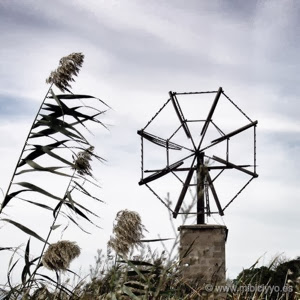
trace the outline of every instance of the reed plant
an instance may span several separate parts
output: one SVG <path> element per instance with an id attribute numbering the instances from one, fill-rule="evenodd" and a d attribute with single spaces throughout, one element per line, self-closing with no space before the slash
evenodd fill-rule
<path id="1" fill-rule="evenodd" d="M 101 162 L 105 160 L 96 154 L 93 147 L 85 136 L 84 132 L 88 131 L 88 123 L 95 123 L 106 127 L 99 119 L 110 107 L 100 99 L 90 95 L 72 93 L 70 83 L 75 81 L 74 77 L 78 75 L 84 61 L 84 55 L 80 53 L 73 53 L 59 60 L 59 66 L 52 72 L 46 81 L 50 85 L 31 126 L 7 189 L 0 207 L 0 221 L 15 226 L 29 237 L 24 250 L 24 266 L 20 275 L 21 283 L 16 286 L 12 286 L 10 277 L 17 264 L 20 264 L 20 260 L 12 258 L 9 263 L 7 287 L 11 290 L 6 294 L 6 299 L 30 297 L 39 291 L 45 291 L 45 282 L 72 296 L 72 292 L 60 284 L 59 272 L 68 270 L 71 261 L 80 254 L 80 249 L 76 242 L 60 240 L 55 243 L 50 243 L 50 238 L 54 230 L 62 225 L 56 223 L 59 217 L 74 224 L 81 230 L 80 219 L 97 226 L 93 219 L 98 217 L 81 199 L 86 197 L 99 202 L 103 202 L 100 198 L 89 191 L 89 186 L 100 187 L 92 173 L 91 160 L 95 159 Z M 26 226 L 25 220 L 16 220 L 10 217 L 12 213 L 11 207 L 25 204 L 29 206 L 34 206 L 47 212 L 52 219 L 46 236 L 42 236 L 36 229 Z M 60 181 L 66 183 L 64 194 L 57 195 L 55 186 L 50 190 L 41 186 L 40 179 L 43 174 L 47 174 L 46 182 L 50 182 L 56 178 L 66 178 L 68 181 Z M 31 237 L 41 242 L 39 254 L 31 253 Z M 48 268 L 57 274 L 56 281 L 39 270 Z M 0 251 L 12 251 L 16 254 L 21 249 L 14 249 L 1 244 Z M 59 93 L 55 89 L 59 90 L 64 93 Z"/>

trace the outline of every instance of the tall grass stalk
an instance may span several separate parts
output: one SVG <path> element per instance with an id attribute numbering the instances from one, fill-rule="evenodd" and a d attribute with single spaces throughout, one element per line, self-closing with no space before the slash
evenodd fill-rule
<path id="1" fill-rule="evenodd" d="M 103 162 L 103 158 L 94 153 L 94 149 L 82 133 L 80 128 L 87 129 L 86 123 L 94 122 L 106 127 L 98 118 L 104 111 L 97 108 L 98 104 L 108 106 L 105 102 L 98 98 L 89 95 L 72 93 L 69 89 L 70 83 L 78 73 L 85 57 L 82 53 L 73 53 L 62 58 L 57 69 L 51 73 L 47 80 L 50 85 L 31 126 L 15 168 L 6 193 L 1 204 L 0 213 L 3 213 L 3 209 L 14 200 L 19 200 L 44 210 L 52 212 L 53 216 L 50 227 L 45 238 L 41 237 L 38 233 L 16 220 L 0 217 L 0 221 L 9 223 L 33 238 L 43 242 L 39 256 L 31 260 L 30 245 L 30 239 L 28 240 L 24 254 L 25 264 L 21 275 L 22 283 L 16 287 L 11 289 L 10 295 L 19 294 L 30 296 L 34 287 L 38 288 L 45 283 L 45 277 L 50 284 L 54 284 L 51 278 L 37 273 L 38 269 L 42 266 L 42 260 L 53 231 L 58 227 L 56 223 L 59 216 L 63 216 L 73 223 L 81 230 L 86 231 L 79 225 L 78 218 L 83 219 L 93 225 L 97 226 L 92 220 L 90 216 L 99 217 L 97 214 L 78 202 L 73 194 L 75 192 L 95 201 L 104 202 L 91 193 L 83 183 L 90 183 L 97 187 L 99 187 L 91 172 L 90 161 L 92 157 Z M 29 176 L 28 182 L 23 180 L 15 182 L 15 178 L 21 177 L 25 174 L 33 174 L 46 174 L 60 178 L 70 177 L 62 199 L 56 195 L 52 191 L 46 190 L 35 183 L 36 176 Z M 47 157 L 60 163 L 60 166 L 43 166 L 37 160 L 41 157 Z M 18 261 L 11 261 L 8 273 L 8 282 L 10 285 L 10 276 Z M 54 208 L 44 202 L 45 198 L 59 202 Z M 68 150 L 69 154 L 73 154 L 73 163 L 65 151 L 61 156 L 60 149 Z M 27 192 L 31 195 L 38 195 L 42 197 L 33 197 L 29 200 L 27 196 L 19 197 Z M 95 105 L 85 105 L 81 99 L 88 101 L 97 101 Z M 56 94 L 53 89 L 54 85 L 61 90 L 64 94 Z M 57 281 L 56 285 L 68 292 L 61 284 Z M 0 251 L 9 250 L 11 247 L 1 247 Z M 73 169 L 72 174 L 60 170 Z M 20 189 L 10 191 L 13 184 Z M 75 221 L 70 213 L 74 213 L 78 219 Z M 77 155 L 73 149 L 81 150 Z M 67 242 L 59 245 L 73 245 Z M 71 251 L 67 256 L 72 259 Z M 66 212 L 62 211 L 63 207 L 67 208 Z M 75 102 L 81 102 L 80 106 Z M 50 160 L 45 161 L 50 164 Z"/>
<path id="2" fill-rule="evenodd" d="M 55 215 L 46 238 L 37 263 L 36 267 L 27 281 L 24 285 L 25 290 L 27 285 L 28 285 L 28 290 L 30 291 L 35 278 L 36 274 L 37 271 L 40 266 L 42 258 L 46 248 L 49 243 L 50 236 L 54 229 L 53 229 L 58 217 L 64 201 L 69 190 L 71 184 L 76 173 L 76 170 L 74 170 L 74 171 L 68 185 L 66 189 L 66 191 L 62 200 L 62 202 L 58 208 Z"/>
<path id="3" fill-rule="evenodd" d="M 34 119 L 27 136 L 25 140 L 24 144 L 19 157 L 12 176 L 10 181 L 5 195 L 4 194 L 4 199 L 6 198 L 9 192 L 18 168 L 18 167 L 23 155 L 33 128 L 35 124 L 43 106 L 51 89 L 52 89 L 53 84 L 52 82 L 42 102 Z M 0 213 L 1 215 L 3 208 L 1 202 Z"/>

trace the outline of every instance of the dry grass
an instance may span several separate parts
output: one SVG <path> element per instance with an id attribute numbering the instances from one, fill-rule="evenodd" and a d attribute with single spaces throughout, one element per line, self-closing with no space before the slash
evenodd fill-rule
<path id="1" fill-rule="evenodd" d="M 80 255 L 80 249 L 76 243 L 75 242 L 65 241 L 60 241 L 58 242 L 50 245 L 46 251 L 43 257 L 42 262 L 45 267 L 51 270 L 58 271 L 64 271 L 68 269 L 72 260 Z"/>
<path id="2" fill-rule="evenodd" d="M 116 223 L 113 228 L 114 236 L 109 239 L 108 246 L 112 248 L 117 254 L 126 255 L 128 254 L 129 250 L 136 246 L 140 245 L 140 241 L 143 237 L 143 233 L 144 227 L 141 222 L 141 218 L 137 212 L 127 210 L 123 210 L 117 213 L 116 219 Z"/>
<path id="3" fill-rule="evenodd" d="M 94 147 L 92 146 L 90 147 L 84 151 L 79 152 L 76 159 L 74 159 L 74 165 L 75 165 L 74 169 L 77 170 L 78 174 L 83 175 L 81 176 L 87 175 L 92 176 L 92 172 L 91 174 L 92 169 L 90 163 L 93 150 L 94 152 Z"/>
<path id="4" fill-rule="evenodd" d="M 56 70 L 51 72 L 50 76 L 46 79 L 46 83 L 52 83 L 58 87 L 62 92 L 68 91 L 68 87 L 71 87 L 70 83 L 71 81 L 75 81 L 73 77 L 73 76 L 77 76 L 81 66 L 82 66 L 84 59 L 84 55 L 81 53 L 73 53 L 60 59 L 59 66 Z"/>

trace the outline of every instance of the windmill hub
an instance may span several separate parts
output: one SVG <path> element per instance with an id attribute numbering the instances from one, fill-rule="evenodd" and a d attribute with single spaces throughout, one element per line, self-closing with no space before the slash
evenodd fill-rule
<path id="1" fill-rule="evenodd" d="M 205 155 L 205 153 L 199 150 L 197 150 L 194 152 L 196 157 L 200 159 L 202 162 L 203 164 L 204 153 Z"/>

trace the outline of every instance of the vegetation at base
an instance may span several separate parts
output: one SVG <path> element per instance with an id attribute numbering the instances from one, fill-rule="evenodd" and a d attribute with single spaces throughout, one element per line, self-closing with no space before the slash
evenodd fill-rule
<path id="1" fill-rule="evenodd" d="M 291 260 L 283 259 L 280 257 L 276 257 L 270 264 L 269 266 L 265 266 L 257 267 L 257 262 L 250 268 L 242 271 L 232 283 L 236 288 L 239 295 L 246 297 L 245 299 L 300 299 L 300 257 Z M 254 298 L 261 293 L 261 298 Z"/>
<path id="2" fill-rule="evenodd" d="M 185 300 L 212 299 L 224 299 L 287 300 L 293 300 L 300 299 L 300 259 L 281 262 L 279 257 L 268 267 L 264 266 L 259 267 L 255 265 L 248 269 L 243 270 L 234 280 L 227 280 L 226 287 L 235 287 L 235 289 L 229 289 L 227 293 L 218 293 L 216 289 L 210 292 L 206 292 L 206 284 L 186 281 L 180 274 L 180 262 L 176 259 L 169 260 L 165 252 L 159 253 L 152 253 L 149 247 L 144 246 L 139 248 L 139 255 L 131 253 L 128 258 L 113 254 L 109 251 L 106 255 L 99 249 L 95 260 L 95 264 L 90 267 L 90 278 L 78 279 L 76 286 L 72 285 L 71 277 L 60 284 L 48 280 L 45 284 L 35 288 L 22 299 L 56 299 L 69 300 L 73 299 L 84 300 L 102 299 L 125 300 L 133 299 L 148 300 L 181 299 Z M 244 288 L 264 286 L 264 291 L 260 290 L 253 291 Z M 11 293 L 7 299 L 21 299 L 17 297 L 17 293 Z M 267 288 L 279 286 L 281 290 L 272 290 Z M 282 291 L 285 286 L 288 292 Z M 243 287 L 244 289 L 237 289 Z"/>

